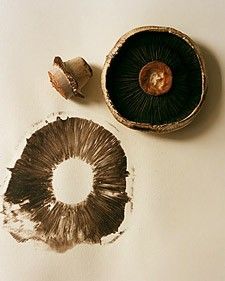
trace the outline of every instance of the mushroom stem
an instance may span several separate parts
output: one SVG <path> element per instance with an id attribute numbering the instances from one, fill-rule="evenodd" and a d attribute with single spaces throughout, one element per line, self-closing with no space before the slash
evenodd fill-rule
<path id="1" fill-rule="evenodd" d="M 157 96 L 162 95 L 168 92 L 170 89 L 172 85 L 172 73 L 170 69 L 165 63 L 158 61 L 152 61 L 143 66 L 139 74 L 139 83 L 144 92 L 151 95 Z"/>
<path id="2" fill-rule="evenodd" d="M 88 64 L 83 58 L 79 57 L 63 62 L 60 57 L 55 57 L 53 67 L 53 69 L 48 72 L 52 85 L 64 98 L 68 99 L 74 96 L 78 96 L 84 98 L 84 96 L 80 90 L 86 85 L 88 81 L 92 76 L 92 69 Z"/>

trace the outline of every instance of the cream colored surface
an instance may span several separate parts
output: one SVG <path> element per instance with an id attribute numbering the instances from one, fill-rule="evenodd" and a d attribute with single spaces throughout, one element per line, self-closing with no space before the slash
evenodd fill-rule
<path id="1" fill-rule="evenodd" d="M 73 111 L 75 116 L 89 114 L 95 121 L 95 115 L 117 127 L 122 139 L 122 144 L 135 167 L 134 211 L 129 223 L 129 228 L 115 243 L 103 246 L 79 246 L 61 255 L 34 247 L 30 243 L 20 245 L 4 230 L 0 229 L 0 281 L 132 281 L 221 281 L 225 280 L 225 128 L 224 72 L 225 66 L 224 35 L 225 1 L 172 0 L 106 1 L 23 1 L 1 0 L 0 5 L 0 135 L 1 151 L 0 156 L 1 180 L 4 176 L 6 167 L 13 157 L 16 147 L 32 124 L 45 118 L 49 113 L 61 111 Z M 131 29 L 143 25 L 162 25 L 175 27 L 186 33 L 201 46 L 206 61 L 209 79 L 208 98 L 200 114 L 189 127 L 167 136 L 162 137 L 130 130 L 116 122 L 107 109 L 101 94 L 100 83 L 100 73 L 106 55 L 120 36 Z M 49 84 L 47 72 L 55 55 L 60 55 L 66 60 L 81 55 L 93 66 L 94 76 L 84 90 L 87 96 L 85 101 L 74 102 L 63 99 Z"/>

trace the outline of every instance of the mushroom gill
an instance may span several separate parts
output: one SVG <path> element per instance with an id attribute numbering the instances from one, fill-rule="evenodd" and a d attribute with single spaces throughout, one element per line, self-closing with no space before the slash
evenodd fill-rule
<path id="1" fill-rule="evenodd" d="M 148 26 L 135 29 L 127 33 L 121 37 L 109 54 L 106 59 L 102 75 L 102 86 L 107 105 L 117 120 L 130 128 L 150 130 L 160 132 L 168 132 L 176 130 L 189 124 L 200 108 L 204 99 L 206 88 L 206 81 L 204 63 L 196 45 L 188 36 L 175 29 L 167 27 Z"/>

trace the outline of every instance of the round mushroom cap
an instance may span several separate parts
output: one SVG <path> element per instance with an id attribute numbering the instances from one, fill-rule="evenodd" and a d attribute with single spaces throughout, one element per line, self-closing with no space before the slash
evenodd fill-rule
<path id="1" fill-rule="evenodd" d="M 175 29 L 167 27 L 159 27 L 149 26 L 135 29 L 122 36 L 107 57 L 102 74 L 102 87 L 106 102 L 113 115 L 118 121 L 131 128 L 144 130 L 149 130 L 162 133 L 174 131 L 187 125 L 191 122 L 200 109 L 204 99 L 206 90 L 206 80 L 204 63 L 197 46 L 188 36 Z"/>

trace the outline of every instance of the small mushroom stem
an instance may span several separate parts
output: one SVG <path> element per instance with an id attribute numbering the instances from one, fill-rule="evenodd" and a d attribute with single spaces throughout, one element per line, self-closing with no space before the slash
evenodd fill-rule
<path id="1" fill-rule="evenodd" d="M 48 73 L 49 77 L 53 87 L 65 98 L 67 99 L 71 98 L 74 94 L 74 93 L 68 80 L 64 73 L 59 69 L 56 67 L 55 67 L 50 71 Z M 83 96 L 84 95 L 80 96 L 83 97 Z"/>
<path id="2" fill-rule="evenodd" d="M 144 65 L 139 74 L 139 83 L 144 92 L 151 95 L 156 96 L 162 95 L 168 92 L 170 89 L 172 85 L 172 73 L 169 67 L 165 63 L 158 61 L 152 61 Z"/>
<path id="3" fill-rule="evenodd" d="M 55 57 L 53 67 L 53 69 L 48 72 L 52 85 L 64 98 L 68 99 L 74 96 L 78 96 L 84 98 L 84 96 L 80 90 L 86 85 L 88 81 L 92 76 L 92 69 L 88 64 L 83 58 L 79 57 L 63 62 L 60 57 Z"/>
<path id="4" fill-rule="evenodd" d="M 86 85 L 88 81 L 92 76 L 92 70 L 88 64 L 83 58 L 79 57 L 72 59 L 65 62 L 65 65 L 68 70 L 69 71 L 70 71 L 74 78 L 77 82 L 78 84 L 78 88 L 81 89 Z"/>

